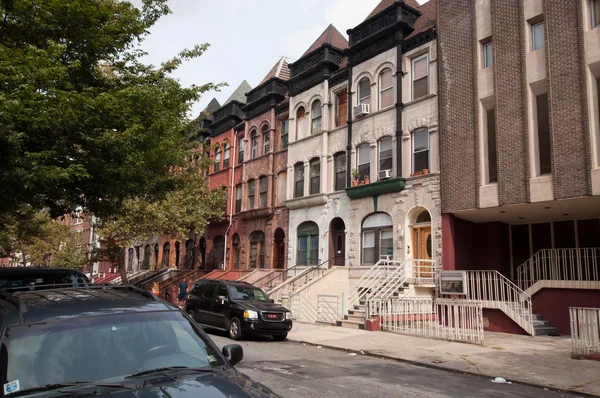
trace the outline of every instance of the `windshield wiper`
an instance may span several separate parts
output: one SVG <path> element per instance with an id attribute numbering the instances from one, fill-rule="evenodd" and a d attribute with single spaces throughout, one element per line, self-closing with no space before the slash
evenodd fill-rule
<path id="1" fill-rule="evenodd" d="M 46 391 L 54 390 L 66 387 L 71 387 L 75 386 L 80 387 L 92 386 L 97 387 L 106 387 L 117 388 L 134 389 L 138 387 L 122 383 L 104 383 L 84 382 L 80 381 L 78 382 L 66 382 L 49 384 L 41 386 L 18 391 L 7 395 L 14 396 L 27 395 L 27 394 Z M 68 394 L 74 392 L 71 390 L 67 391 L 58 391 L 61 393 Z"/>
<path id="2" fill-rule="evenodd" d="M 168 367 L 163 367 L 144 371 L 126 376 L 125 379 L 135 378 L 160 372 L 168 371 L 187 370 L 197 372 L 201 372 L 216 373 L 216 370 L 212 368 L 192 368 L 184 366 L 172 366 Z"/>

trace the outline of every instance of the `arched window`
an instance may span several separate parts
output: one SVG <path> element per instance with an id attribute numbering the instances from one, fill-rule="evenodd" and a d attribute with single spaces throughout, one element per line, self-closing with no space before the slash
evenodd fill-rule
<path id="1" fill-rule="evenodd" d="M 313 158 L 310 162 L 310 195 L 317 194 L 320 192 L 320 158 Z"/>
<path id="2" fill-rule="evenodd" d="M 388 256 L 393 257 L 393 224 L 391 216 L 386 213 L 374 213 L 365 218 L 362 224 L 362 263 L 367 265 L 374 264 L 379 260 L 381 256 Z"/>
<path id="3" fill-rule="evenodd" d="M 262 129 L 263 143 L 263 154 L 268 154 L 270 150 L 270 130 L 268 125 L 264 125 Z"/>
<path id="4" fill-rule="evenodd" d="M 297 265 L 318 265 L 319 261 L 318 257 L 319 251 L 319 230 L 318 225 L 314 222 L 311 221 L 300 224 L 297 230 L 298 243 L 297 250 Z"/>
<path id="5" fill-rule="evenodd" d="M 190 239 L 191 240 L 187 240 L 185 245 L 186 251 L 185 259 L 184 264 L 185 269 L 192 269 L 195 255 L 195 245 L 194 241 Z"/>
<path id="6" fill-rule="evenodd" d="M 335 191 L 341 190 L 346 188 L 346 180 L 347 182 L 346 173 L 347 168 L 346 159 L 346 152 L 340 152 L 334 155 L 335 179 Z"/>
<path id="7" fill-rule="evenodd" d="M 215 150 L 215 157 L 214 168 L 214 172 L 216 172 L 220 170 L 221 151 L 220 147 Z"/>
<path id="8" fill-rule="evenodd" d="M 426 210 L 424 210 L 417 216 L 416 221 L 417 224 L 422 223 L 430 223 L 431 221 L 431 217 L 430 213 Z"/>
<path id="9" fill-rule="evenodd" d="M 230 159 L 230 143 L 228 142 L 225 143 L 224 152 L 223 167 L 224 169 L 229 167 Z"/>
<path id="10" fill-rule="evenodd" d="M 299 107 L 296 113 L 296 139 L 304 138 L 306 130 L 305 123 L 305 111 L 304 107 Z"/>
<path id="11" fill-rule="evenodd" d="M 322 111 L 321 102 L 317 100 L 313 102 L 313 103 L 311 111 L 312 121 L 312 133 L 320 132 L 321 130 Z"/>
<path id="12" fill-rule="evenodd" d="M 169 244 L 168 242 L 163 245 L 163 260 L 162 262 L 163 266 L 168 268 L 170 265 L 170 242 Z"/>
<path id="13" fill-rule="evenodd" d="M 365 178 L 370 179 L 370 146 L 367 142 L 357 147 L 357 161 L 359 177 L 359 180 L 364 180 Z"/>
<path id="14" fill-rule="evenodd" d="M 249 179 L 247 183 L 248 187 L 248 209 L 252 210 L 255 206 L 255 196 L 256 180 L 252 179 L 250 181 Z"/>
<path id="15" fill-rule="evenodd" d="M 144 249 L 143 268 L 144 270 L 148 270 L 150 269 L 151 255 L 151 247 L 150 245 L 146 245 Z"/>
<path id="16" fill-rule="evenodd" d="M 250 242 L 250 268 L 257 268 L 257 264 L 259 268 L 264 268 L 264 250 L 265 236 L 264 232 L 260 231 L 255 231 L 251 233 L 249 238 Z"/>
<path id="17" fill-rule="evenodd" d="M 358 104 L 371 104 L 371 86 L 369 78 L 365 77 L 359 81 L 358 88 Z"/>
<path id="18" fill-rule="evenodd" d="M 251 134 L 251 158 L 253 159 L 257 157 L 258 155 L 258 140 L 259 138 L 257 133 L 255 129 Z"/>
<path id="19" fill-rule="evenodd" d="M 133 248 L 129 248 L 128 251 L 128 252 L 127 270 L 132 272 L 133 268 L 133 260 L 134 252 Z"/>
<path id="20" fill-rule="evenodd" d="M 379 169 L 379 177 L 380 179 L 384 177 L 383 172 L 387 170 L 391 171 L 393 167 L 393 142 L 392 137 L 385 137 L 378 141 Z"/>
<path id="21" fill-rule="evenodd" d="M 380 73 L 379 78 L 379 109 L 384 109 L 393 105 L 393 74 L 391 69 L 387 68 Z"/>
<path id="22" fill-rule="evenodd" d="M 294 177 L 295 181 L 294 190 L 294 198 L 304 197 L 304 164 L 301 162 L 295 164 L 294 169 Z"/>

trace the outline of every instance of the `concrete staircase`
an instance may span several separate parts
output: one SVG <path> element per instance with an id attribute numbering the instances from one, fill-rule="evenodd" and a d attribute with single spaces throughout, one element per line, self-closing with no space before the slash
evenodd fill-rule
<path id="1" fill-rule="evenodd" d="M 535 332 L 535 336 L 540 336 L 557 335 L 558 331 L 556 327 L 551 326 L 550 322 L 542 319 L 542 315 L 533 312 L 532 317 L 532 322 Z"/>
<path id="2" fill-rule="evenodd" d="M 364 302 L 360 302 L 358 305 L 354 305 L 352 309 L 348 310 L 347 315 L 345 315 L 343 320 L 336 321 L 336 326 L 355 329 L 365 330 L 366 310 L 366 306 Z"/>

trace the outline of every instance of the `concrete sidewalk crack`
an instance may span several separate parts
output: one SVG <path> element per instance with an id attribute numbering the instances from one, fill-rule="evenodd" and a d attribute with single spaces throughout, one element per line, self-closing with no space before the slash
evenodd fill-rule
<path id="1" fill-rule="evenodd" d="M 461 359 L 472 365 L 477 371 L 479 373 L 481 373 L 477 365 L 473 362 L 466 358 L 468 356 L 464 355 L 461 355 L 460 358 Z"/>

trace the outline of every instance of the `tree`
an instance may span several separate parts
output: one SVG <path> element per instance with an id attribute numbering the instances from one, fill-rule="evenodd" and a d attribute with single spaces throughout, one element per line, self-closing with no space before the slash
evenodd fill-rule
<path id="1" fill-rule="evenodd" d="M 206 180 L 198 168 L 190 168 L 174 176 L 174 189 L 168 192 L 162 201 L 149 201 L 143 198 L 137 198 L 124 201 L 120 212 L 109 218 L 103 219 L 99 229 L 99 235 L 104 238 L 105 246 L 100 257 L 119 265 L 122 283 L 127 284 L 127 277 L 124 262 L 124 249 L 139 241 L 143 241 L 154 235 L 166 234 L 175 237 L 184 236 L 191 230 L 201 235 L 211 220 L 218 220 L 224 215 L 226 200 L 225 191 L 219 189 L 211 190 Z"/>
<path id="2" fill-rule="evenodd" d="M 76 269 L 83 271 L 87 264 L 87 260 L 84 245 L 79 234 L 75 232 L 70 232 L 65 239 L 51 257 L 49 264 L 51 267 L 70 268 Z"/>
<path id="3" fill-rule="evenodd" d="M 183 62 L 202 55 L 209 45 L 203 44 L 182 52 L 158 67 L 143 64 L 139 58 L 145 54 L 137 47 L 159 18 L 169 13 L 166 0 L 144 0 L 140 10 L 126 0 L 0 0 L 0 160 L 0 185 L 6 194 L 0 196 L 0 231 L 25 208 L 33 210 L 48 209 L 52 218 L 74 211 L 78 206 L 100 217 L 110 217 L 114 214 L 121 214 L 121 204 L 135 198 L 143 198 L 147 201 L 160 201 L 174 185 L 168 167 L 182 164 L 187 148 L 188 114 L 191 104 L 205 92 L 222 86 L 211 83 L 185 88 L 169 75 Z"/>

